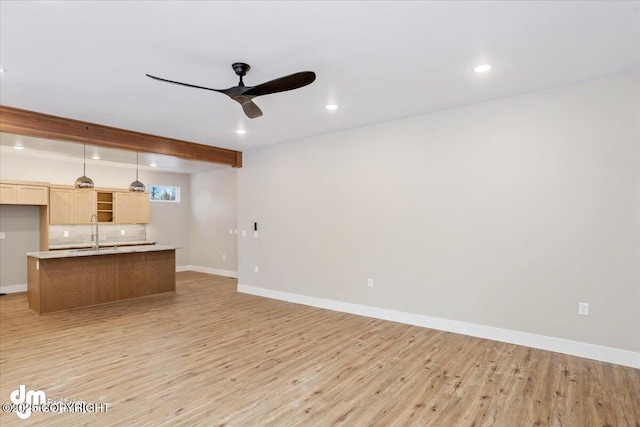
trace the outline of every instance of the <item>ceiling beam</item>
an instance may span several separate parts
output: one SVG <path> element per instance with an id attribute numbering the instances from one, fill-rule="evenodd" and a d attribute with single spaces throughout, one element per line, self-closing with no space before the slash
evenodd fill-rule
<path id="1" fill-rule="evenodd" d="M 0 106 L 0 131 L 13 134 L 74 142 L 110 148 L 178 157 L 183 159 L 223 164 L 238 168 L 242 167 L 242 152 L 228 149 L 148 134 L 71 119 L 5 106 Z"/>

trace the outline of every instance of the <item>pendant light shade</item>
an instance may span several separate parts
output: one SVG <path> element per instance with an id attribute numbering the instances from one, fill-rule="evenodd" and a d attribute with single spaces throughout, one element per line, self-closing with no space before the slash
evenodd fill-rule
<path id="1" fill-rule="evenodd" d="M 145 185 L 141 182 L 138 179 L 138 153 L 136 153 L 136 180 L 131 183 L 129 189 L 132 192 L 144 192 L 145 190 Z"/>
<path id="2" fill-rule="evenodd" d="M 78 188 L 91 188 L 95 187 L 93 182 L 90 178 L 86 176 L 86 145 L 83 145 L 83 176 L 80 177 L 76 179 L 75 183 L 75 187 Z"/>

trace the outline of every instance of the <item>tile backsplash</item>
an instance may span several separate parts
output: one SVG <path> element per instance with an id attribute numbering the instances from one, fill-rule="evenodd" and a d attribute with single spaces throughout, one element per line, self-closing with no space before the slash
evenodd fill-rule
<path id="1" fill-rule="evenodd" d="M 76 244 L 90 244 L 91 240 L 92 230 L 95 230 L 95 225 L 84 224 L 82 225 L 49 225 L 49 246 Z M 99 235 L 100 243 L 111 243 L 141 241 L 146 241 L 146 225 L 142 224 L 99 224 Z M 65 237 L 65 231 L 69 233 Z M 124 235 L 121 234 L 124 229 Z"/>

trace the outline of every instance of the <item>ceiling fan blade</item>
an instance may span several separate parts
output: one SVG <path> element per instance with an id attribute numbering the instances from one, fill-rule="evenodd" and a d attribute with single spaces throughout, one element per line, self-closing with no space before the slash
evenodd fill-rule
<path id="1" fill-rule="evenodd" d="M 259 107 L 252 101 L 248 101 L 241 104 L 243 109 L 243 110 L 248 117 L 252 119 L 255 118 L 262 116 L 263 114 Z"/>
<path id="2" fill-rule="evenodd" d="M 223 90 L 210 88 L 191 84 L 174 81 L 158 77 L 152 75 L 146 74 L 147 77 L 157 80 L 161 81 L 180 85 L 190 87 L 214 91 L 226 94 L 228 90 L 228 89 Z"/>
<path id="3" fill-rule="evenodd" d="M 292 90 L 311 84 L 315 80 L 316 76 L 314 72 L 307 71 L 303 72 L 300 72 L 286 76 L 263 83 L 252 88 L 244 92 L 245 95 L 253 96 L 253 97 Z"/>
<path id="4" fill-rule="evenodd" d="M 241 105 L 245 114 L 252 119 L 262 116 L 263 114 L 259 107 L 251 100 L 258 96 L 287 91 L 297 89 L 310 84 L 316 80 L 316 73 L 309 71 L 299 72 L 266 82 L 254 87 L 244 85 L 243 78 L 250 68 L 248 64 L 242 63 L 234 63 L 232 66 L 235 72 L 240 78 L 239 85 L 225 89 L 217 89 L 186 83 L 166 79 L 148 74 L 146 76 L 156 80 L 199 89 L 203 89 L 218 92 L 226 95 L 237 102 Z"/>

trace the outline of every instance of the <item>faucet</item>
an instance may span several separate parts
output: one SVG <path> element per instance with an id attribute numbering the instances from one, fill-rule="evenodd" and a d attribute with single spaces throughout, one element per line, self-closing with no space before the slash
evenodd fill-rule
<path id="1" fill-rule="evenodd" d="M 93 224 L 94 217 L 95 219 L 95 235 L 93 232 L 93 226 L 92 228 L 91 241 L 94 242 L 93 247 L 97 252 L 99 249 L 99 239 L 98 220 L 96 214 L 92 214 L 91 218 L 90 219 L 90 223 Z"/>

